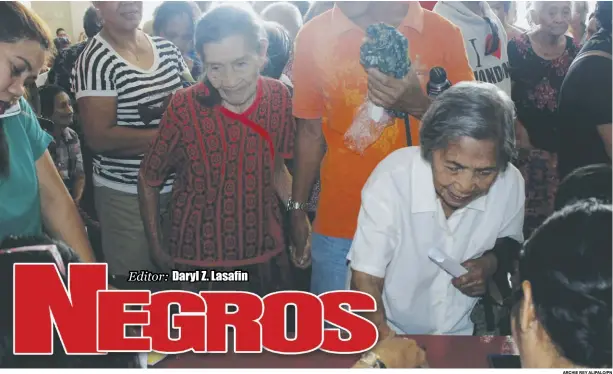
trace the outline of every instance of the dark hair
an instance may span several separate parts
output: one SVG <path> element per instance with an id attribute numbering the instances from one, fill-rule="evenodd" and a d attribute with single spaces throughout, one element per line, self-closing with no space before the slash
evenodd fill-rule
<path id="1" fill-rule="evenodd" d="M 197 15 L 193 6 L 188 1 L 165 1 L 155 9 L 154 13 L 153 24 L 152 26 L 154 35 L 158 36 L 162 33 L 170 19 L 175 16 L 182 15 L 187 15 L 191 20 L 191 33 L 193 33 L 194 25 L 196 21 Z"/>
<path id="2" fill-rule="evenodd" d="M 259 53 L 262 39 L 266 39 L 266 33 L 262 23 L 259 17 L 251 8 L 238 6 L 230 4 L 225 4 L 214 7 L 202 16 L 196 26 L 195 39 L 195 43 L 196 49 L 203 62 L 206 63 L 206 56 L 204 56 L 203 48 L 205 44 L 219 42 L 227 37 L 239 35 L 244 37 L 247 45 L 251 46 Z M 203 106 L 211 107 L 221 103 L 221 97 L 218 92 L 205 77 L 204 82 L 208 92 L 206 96 L 198 99 Z"/>
<path id="3" fill-rule="evenodd" d="M 515 107 L 511 98 L 493 84 L 480 82 L 460 82 L 447 90 L 434 100 L 423 117 L 420 132 L 420 140 L 422 157 L 430 163 L 432 159 L 432 155 L 435 150 L 444 149 L 452 142 L 462 137 L 467 137 L 479 140 L 493 140 L 496 145 L 496 160 L 499 169 L 504 171 L 515 155 L 515 134 L 514 130 L 515 112 Z"/>
<path id="4" fill-rule="evenodd" d="M 5 1 L 0 3 L 0 42 L 7 43 L 16 43 L 23 40 L 31 40 L 39 43 L 42 49 L 49 52 L 53 47 L 52 36 L 48 28 L 38 15 L 21 3 L 17 1 Z M 2 120 L 0 118 L 0 177 L 6 177 L 9 173 L 9 153 L 8 146 Z"/>
<path id="5" fill-rule="evenodd" d="M 601 27 L 611 33 L 613 26 L 612 17 L 613 7 L 611 1 L 598 1 L 596 5 L 595 12 L 594 11 L 595 16 Z"/>
<path id="6" fill-rule="evenodd" d="M 61 32 L 65 32 L 65 29 L 61 28 L 57 28 L 56 31 L 56 35 L 60 33 Z"/>
<path id="7" fill-rule="evenodd" d="M 41 111 L 40 115 L 45 118 L 51 118 L 55 111 L 55 99 L 59 93 L 64 93 L 69 94 L 62 86 L 50 84 L 50 85 L 41 86 L 38 90 L 40 101 L 40 105 Z"/>
<path id="8" fill-rule="evenodd" d="M 595 200 L 585 200 L 569 206 L 555 213 L 544 222 L 524 245 L 519 265 L 520 282 L 529 281 L 531 285 L 536 316 L 561 355 L 577 365 L 593 368 L 611 367 L 612 313 L 611 287 L 612 283 L 612 267 L 611 232 L 613 212 L 611 206 L 603 204 Z M 517 313 L 518 307 L 515 307 L 513 313 Z"/>
<path id="9" fill-rule="evenodd" d="M 139 368 L 141 365 L 138 354 L 130 353 L 110 353 L 106 355 L 67 355 L 64 351 L 59 335 L 54 331 L 54 355 L 25 356 L 13 355 L 13 307 L 13 265 L 17 263 L 55 263 L 55 259 L 50 252 L 36 251 L 26 251 L 0 254 L 0 368 L 126 368 Z M 68 264 L 81 262 L 78 255 L 69 247 L 63 243 L 55 241 L 45 236 L 34 236 L 32 237 L 9 237 L 0 244 L 0 249 L 9 249 L 40 245 L 55 245 L 63 262 L 64 268 L 68 269 Z M 66 285 L 68 280 L 67 276 L 63 276 L 63 280 Z"/>
<path id="10" fill-rule="evenodd" d="M 559 185 L 555 200 L 555 209 L 557 210 L 562 208 L 577 201 L 591 198 L 595 198 L 604 203 L 611 204 L 613 201 L 613 181 L 613 170 L 611 165 L 603 164 L 598 164 L 578 168 L 564 178 Z"/>
<path id="11" fill-rule="evenodd" d="M 280 79 L 292 53 L 293 46 L 289 34 L 285 28 L 276 22 L 265 22 L 264 26 L 267 33 L 268 43 L 267 58 L 268 60 L 266 65 L 262 71 L 262 75 L 271 78 Z"/>
<path id="12" fill-rule="evenodd" d="M 90 6 L 86 11 L 83 17 L 83 28 L 88 38 L 92 38 L 100 32 L 102 28 L 102 22 L 95 7 Z"/>

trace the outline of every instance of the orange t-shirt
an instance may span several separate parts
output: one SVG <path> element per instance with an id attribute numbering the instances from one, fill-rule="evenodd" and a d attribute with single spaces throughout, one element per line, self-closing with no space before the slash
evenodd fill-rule
<path id="1" fill-rule="evenodd" d="M 293 107 L 294 116 L 301 119 L 322 119 L 323 129 L 328 148 L 321 166 L 321 189 L 314 231 L 323 235 L 340 238 L 353 238 L 356 228 L 361 198 L 361 191 L 369 176 L 379 162 L 392 152 L 407 145 L 404 120 L 398 120 L 384 131 L 380 138 L 361 155 L 349 150 L 344 143 L 344 135 L 351 124 L 358 108 L 364 102 L 367 91 L 367 75 L 360 63 L 360 47 L 366 34 L 336 7 L 308 22 L 297 35 L 293 69 L 294 86 Z M 429 71 L 432 67 L 441 66 L 445 68 L 452 83 L 474 79 L 464 47 L 463 38 L 459 29 L 448 21 L 436 14 L 422 9 L 418 2 L 410 2 L 409 11 L 398 29 L 407 37 L 412 68 L 417 71 L 424 90 L 427 83 Z M 412 145 L 418 144 L 420 123 L 416 118 L 410 117 Z"/>

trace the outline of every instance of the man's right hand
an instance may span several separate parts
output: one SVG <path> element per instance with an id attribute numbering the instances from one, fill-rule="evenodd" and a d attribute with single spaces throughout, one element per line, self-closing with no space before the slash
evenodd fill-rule
<path id="1" fill-rule="evenodd" d="M 311 253 L 311 247 L 310 243 L 311 239 L 311 227 L 307 213 L 301 210 L 294 210 L 290 212 L 290 235 L 293 248 L 291 252 L 294 265 L 300 268 L 305 268 L 310 265 Z"/>

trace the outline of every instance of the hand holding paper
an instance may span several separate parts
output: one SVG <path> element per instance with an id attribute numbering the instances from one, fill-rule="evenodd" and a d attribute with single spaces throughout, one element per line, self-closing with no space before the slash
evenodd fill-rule
<path id="1" fill-rule="evenodd" d="M 442 269 L 452 276 L 452 277 L 457 278 L 469 272 L 465 267 L 463 267 L 458 261 L 451 258 L 445 254 L 437 248 L 431 248 L 428 253 L 429 258 Z"/>
<path id="2" fill-rule="evenodd" d="M 487 283 L 495 272 L 497 268 L 497 259 L 493 253 L 487 253 L 481 257 L 464 262 L 462 266 L 468 269 L 468 273 L 452 280 L 452 284 L 459 290 L 467 296 L 476 297 L 483 296 L 487 291 Z"/>

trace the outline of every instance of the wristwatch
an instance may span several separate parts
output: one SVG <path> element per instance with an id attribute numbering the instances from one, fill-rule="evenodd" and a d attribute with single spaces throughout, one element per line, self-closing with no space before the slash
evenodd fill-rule
<path id="1" fill-rule="evenodd" d="M 384 369 L 386 368 L 385 364 L 381 361 L 379 356 L 375 353 L 371 351 L 366 353 L 361 357 L 360 361 L 365 364 L 369 366 L 367 367 L 378 369 Z"/>
<path id="2" fill-rule="evenodd" d="M 295 201 L 290 197 L 287 203 L 286 207 L 288 212 L 290 211 L 299 210 L 306 211 L 307 205 L 307 203 L 300 203 Z"/>

